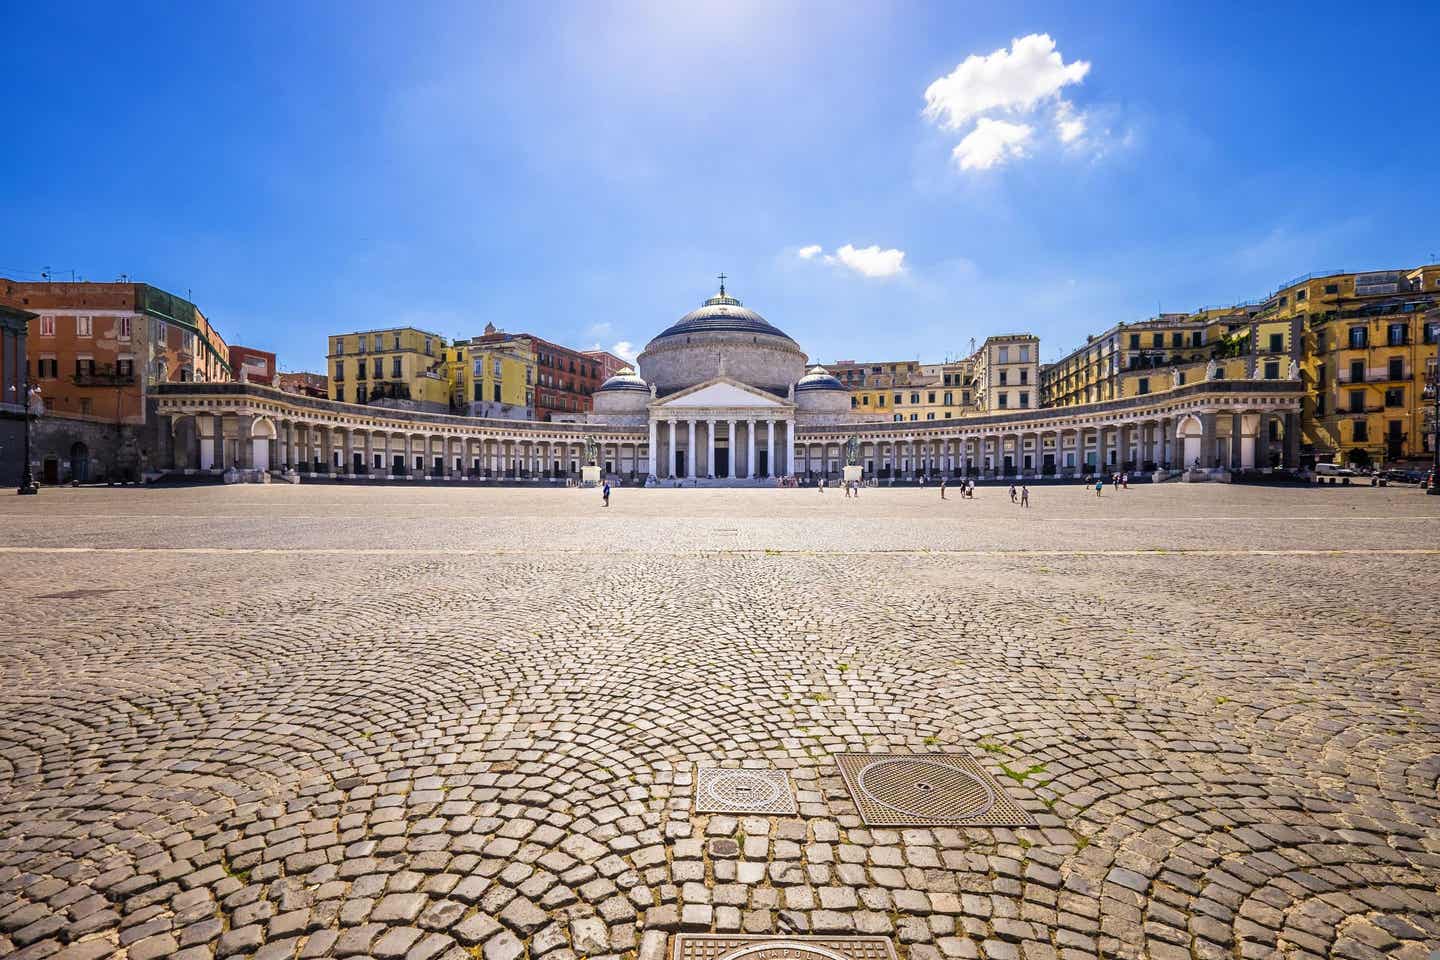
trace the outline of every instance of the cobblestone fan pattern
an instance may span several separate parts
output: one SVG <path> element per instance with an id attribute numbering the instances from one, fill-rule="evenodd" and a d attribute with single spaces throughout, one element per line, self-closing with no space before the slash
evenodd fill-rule
<path id="1" fill-rule="evenodd" d="M 1440 509 L 1390 491 L 1189 490 L 1168 485 L 1096 507 L 1076 496 L 1022 514 L 990 490 L 974 503 L 938 506 L 932 492 L 894 492 L 848 504 L 837 495 L 789 490 L 766 518 L 753 491 L 691 491 L 689 536 L 667 544 L 681 492 L 629 492 L 616 538 L 596 537 L 594 492 L 550 492 L 521 516 L 507 493 L 433 492 L 423 511 L 402 491 L 110 491 L 53 491 L 0 503 L 7 590 L 0 597 L 0 953 L 18 957 L 322 957 L 663 960 L 672 932 L 892 937 L 900 958 L 1426 958 L 1440 941 L 1440 661 L 1433 595 L 1440 555 L 1351 552 L 1355 515 L 1411 516 L 1379 539 L 1398 549 L 1434 545 Z M 865 828 L 832 756 L 844 752 L 969 752 L 1037 822 L 1024 828 Z M 782 768 L 795 785 L 797 816 L 694 814 L 697 766 Z M 1118 553 L 1127 546 L 1174 546 L 1161 504 L 1181 515 L 1251 518 L 1204 527 L 1209 553 Z M 955 552 L 875 551 L 871 530 L 920 529 Z M 963 553 L 1013 531 L 1012 542 L 1045 542 L 1050 554 Z M 231 551 L 230 520 L 192 523 L 197 505 L 244 518 L 246 550 Z M 1317 553 L 1268 553 L 1283 526 Z M 54 542 L 134 548 L 131 552 L 33 551 Z M 116 517 L 99 545 L 89 537 L 88 515 Z M 764 547 L 726 550 L 726 536 Z M 803 522 L 810 548 L 792 549 Z"/>

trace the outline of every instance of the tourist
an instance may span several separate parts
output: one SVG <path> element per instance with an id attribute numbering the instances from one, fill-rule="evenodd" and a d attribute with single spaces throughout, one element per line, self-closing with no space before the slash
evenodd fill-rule
<path id="1" fill-rule="evenodd" d="M 1128 489 L 1128 472 L 1124 472 L 1121 476 L 1121 489 Z"/>
<path id="2" fill-rule="evenodd" d="M 1097 476 L 1094 486 L 1097 498 L 1101 496 L 1104 481 L 1102 476 Z"/>
<path id="3" fill-rule="evenodd" d="M 849 499 L 852 495 L 852 484 L 848 481 L 844 483 L 845 498 Z"/>
<path id="4" fill-rule="evenodd" d="M 602 490 L 603 506 L 608 508 L 611 494 L 611 487 L 609 482 L 607 479 L 603 485 Z"/>
<path id="5" fill-rule="evenodd" d="M 1027 509 L 1030 505 L 1029 498 L 1028 486 L 1022 484 L 1021 488 L 1020 501 L 1022 507 Z"/>
<path id="6" fill-rule="evenodd" d="M 946 493 L 947 484 L 945 479 L 942 475 L 940 482 L 940 499 L 944 500 L 948 499 Z"/>
<path id="7" fill-rule="evenodd" d="M 1014 503 L 1018 502 L 1016 485 L 1012 482 L 1009 488 L 1009 497 L 1011 502 Z"/>

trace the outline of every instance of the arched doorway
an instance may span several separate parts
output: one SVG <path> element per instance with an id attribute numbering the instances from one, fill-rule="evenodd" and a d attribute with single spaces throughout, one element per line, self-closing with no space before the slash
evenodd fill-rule
<path id="1" fill-rule="evenodd" d="M 60 482 L 60 462 L 57 456 L 49 455 L 43 459 L 42 474 L 42 482 L 47 485 L 58 485 Z"/>
<path id="2" fill-rule="evenodd" d="M 87 445 L 80 441 L 76 441 L 70 447 L 70 479 L 76 483 L 84 483 L 89 481 L 90 467 L 90 459 Z"/>
<path id="3" fill-rule="evenodd" d="M 272 440 L 277 434 L 271 421 L 266 418 L 260 418 L 254 422 L 251 432 L 252 456 L 251 462 L 254 469 L 261 472 L 268 472 L 270 468 L 270 445 Z"/>
<path id="4" fill-rule="evenodd" d="M 1189 415 L 1179 420 L 1176 427 L 1176 437 L 1184 451 L 1181 461 L 1181 468 L 1187 470 L 1198 465 L 1203 465 L 1201 458 L 1203 431 L 1203 427 L 1197 416 Z"/>

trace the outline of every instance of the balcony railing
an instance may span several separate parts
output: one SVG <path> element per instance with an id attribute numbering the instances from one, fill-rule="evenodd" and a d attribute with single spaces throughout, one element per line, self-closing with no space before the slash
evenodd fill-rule
<path id="1" fill-rule="evenodd" d="M 134 373 L 121 373 L 101 371 L 76 373 L 73 378 L 73 382 L 78 386 L 85 387 L 119 387 L 132 385 L 137 381 Z"/>

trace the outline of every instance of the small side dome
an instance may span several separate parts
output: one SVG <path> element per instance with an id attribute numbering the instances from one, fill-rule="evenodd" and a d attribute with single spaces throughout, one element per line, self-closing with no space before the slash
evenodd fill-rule
<path id="1" fill-rule="evenodd" d="M 846 391 L 847 389 L 840 381 L 817 364 L 811 368 L 795 385 L 796 392 L 815 390 L 831 390 Z"/>
<path id="2" fill-rule="evenodd" d="M 612 391 L 638 391 L 649 394 L 649 386 L 631 367 L 627 366 L 617 371 L 615 375 L 606 380 L 597 390 L 597 392 Z"/>

